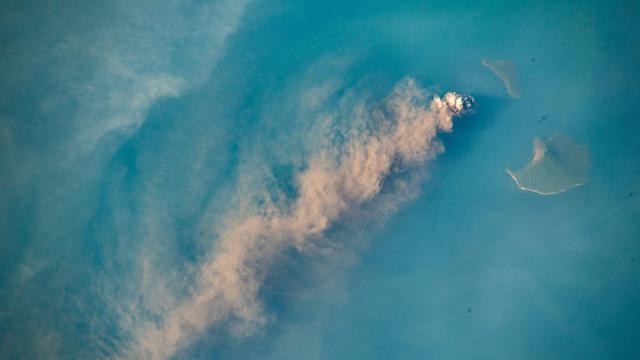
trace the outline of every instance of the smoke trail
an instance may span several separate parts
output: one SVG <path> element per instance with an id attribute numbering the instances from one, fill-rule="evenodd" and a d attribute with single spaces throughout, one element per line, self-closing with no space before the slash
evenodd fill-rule
<path id="1" fill-rule="evenodd" d="M 443 144 L 436 138 L 437 132 L 451 132 L 453 117 L 469 111 L 474 99 L 449 92 L 442 98 L 434 96 L 426 108 L 427 94 L 410 78 L 398 84 L 385 102 L 383 111 L 373 110 L 366 114 L 373 123 L 378 123 L 374 128 L 350 139 L 337 157 L 330 149 L 324 150 L 309 160 L 309 167 L 297 176 L 298 196 L 289 206 L 268 205 L 259 215 L 251 216 L 224 231 L 211 259 L 202 265 L 199 271 L 197 290 L 179 304 L 158 323 L 150 323 L 139 329 L 134 335 L 135 342 L 128 353 L 127 357 L 160 359 L 167 358 L 194 340 L 210 327 L 223 322 L 231 324 L 234 331 L 245 335 L 266 322 L 258 293 L 269 269 L 280 254 L 291 247 L 304 251 L 343 216 L 380 194 L 384 182 L 392 173 L 407 170 L 444 152 Z"/>

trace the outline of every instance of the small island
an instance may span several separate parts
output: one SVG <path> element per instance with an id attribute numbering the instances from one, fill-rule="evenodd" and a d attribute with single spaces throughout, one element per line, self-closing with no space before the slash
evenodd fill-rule
<path id="1" fill-rule="evenodd" d="M 492 60 L 484 57 L 481 62 L 484 66 L 491 70 L 505 85 L 507 92 L 511 97 L 517 98 L 521 98 L 521 92 L 517 77 L 516 65 L 514 61 L 506 60 Z"/>
<path id="2" fill-rule="evenodd" d="M 534 192 L 543 195 L 553 195 L 584 184 L 588 182 L 588 171 L 591 165 L 589 151 L 586 146 L 577 144 L 563 134 L 557 134 L 544 141 L 538 138 L 534 138 L 533 160 L 523 169 L 518 171 L 506 170 L 521 190 Z"/>

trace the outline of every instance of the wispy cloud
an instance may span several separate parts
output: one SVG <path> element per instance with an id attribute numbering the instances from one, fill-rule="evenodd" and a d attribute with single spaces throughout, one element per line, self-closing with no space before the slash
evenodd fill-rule
<path id="1" fill-rule="evenodd" d="M 2 288 L 0 358 L 98 358 L 110 356 L 118 349 L 119 335 L 113 329 L 127 328 L 128 317 L 115 318 L 121 306 L 137 305 L 113 288 L 139 274 L 101 274 L 99 252 L 106 247 L 135 243 L 138 238 L 123 229 L 130 219 L 127 206 L 116 207 L 115 229 L 103 238 L 91 225 L 108 218 L 100 212 L 109 212 L 113 187 L 104 183 L 112 179 L 109 169 L 126 139 L 143 125 L 151 108 L 163 98 L 181 96 L 208 81 L 217 63 L 225 54 L 230 37 L 239 29 L 249 1 L 235 0 L 154 2 L 148 0 L 118 1 L 98 4 L 72 1 L 65 5 L 31 2 L 8 2 L 0 7 L 12 16 L 1 16 L 0 25 L 7 35 L 1 47 L 5 56 L 0 70 L 2 101 L 0 148 L 4 156 L 0 159 L 1 232 L 11 252 L 4 253 L 2 279 L 11 285 Z M 168 294 L 157 282 L 149 281 L 148 297 Z M 130 246 L 124 250 L 106 261 L 119 261 L 132 251 Z M 146 309 L 164 307 L 164 301 L 145 302 Z M 85 240 L 91 244 L 85 254 L 75 246 Z M 144 261 L 140 266 L 145 277 L 153 268 Z M 84 276 L 92 278 L 91 285 L 80 288 Z M 147 223 L 161 222 L 152 215 L 145 214 Z M 84 323 L 87 328 L 65 326 L 70 323 Z M 105 197 L 95 192 L 100 187 Z"/>
<path id="2" fill-rule="evenodd" d="M 191 7 L 178 3 L 166 9 L 164 5 L 151 4 L 146 2 L 133 4 L 126 2 L 123 6 L 131 15 L 124 20 L 118 31 L 95 32 L 90 54 L 95 57 L 100 72 L 94 82 L 86 85 L 89 98 L 79 107 L 77 117 L 82 124 L 75 143 L 89 149 L 103 136 L 114 130 L 135 130 L 142 124 L 151 106 L 159 99 L 179 96 L 206 81 L 217 60 L 222 56 L 228 38 L 238 27 L 249 0 L 230 1 L 224 0 L 208 4 L 201 4 Z M 155 23 L 165 21 L 172 23 L 170 27 L 160 27 L 147 23 L 151 19 Z M 193 44 L 185 47 L 183 43 Z M 148 12 L 158 17 L 149 16 Z"/>
<path id="3" fill-rule="evenodd" d="M 29 4 L 8 7 L 15 13 L 4 28 L 10 35 L 4 47 L 10 53 L 0 74 L 4 81 L 2 86 L 13 97 L 35 92 L 37 96 L 6 100 L 11 102 L 32 101 L 33 116 L 52 126 L 52 132 L 64 129 L 66 136 L 54 137 L 48 141 L 64 139 L 64 144 L 54 144 L 67 154 L 84 154 L 91 150 L 102 137 L 113 131 L 131 132 L 143 123 L 151 106 L 162 98 L 179 96 L 207 81 L 214 66 L 224 53 L 228 38 L 237 30 L 250 0 L 221 0 L 209 2 L 190 1 L 174 1 L 161 3 L 145 0 L 133 1 L 117 1 L 94 6 L 86 6 L 77 2 L 64 7 Z M 35 120 L 16 118 L 22 122 Z"/>

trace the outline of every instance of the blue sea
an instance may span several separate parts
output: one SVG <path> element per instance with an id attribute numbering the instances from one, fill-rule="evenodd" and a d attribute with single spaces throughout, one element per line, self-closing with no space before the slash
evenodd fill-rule
<path id="1" fill-rule="evenodd" d="M 640 3 L 633 1 L 399 1 L 165 0 L 60 1 L 0 0 L 0 359 L 640 359 L 640 31 Z M 589 182 L 550 196 L 521 190 L 505 170 L 522 169 L 532 160 L 533 138 L 545 139 L 560 133 L 590 151 Z M 501 79 L 482 63 L 482 58 L 510 63 L 521 95 L 511 97 Z M 473 97 L 472 109 L 456 108 L 467 95 Z"/>

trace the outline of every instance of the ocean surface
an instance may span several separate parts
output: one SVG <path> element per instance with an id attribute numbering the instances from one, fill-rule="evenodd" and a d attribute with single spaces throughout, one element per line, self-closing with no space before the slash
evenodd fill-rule
<path id="1" fill-rule="evenodd" d="M 170 1 L 0 1 L 0 359 L 640 359 L 640 20 L 640 3 L 633 1 L 350 1 L 192 0 Z M 533 138 L 546 139 L 559 133 L 588 148 L 591 163 L 586 184 L 549 196 L 519 189 L 505 169 L 523 169 L 533 157 Z M 513 97 L 481 59 L 513 61 L 521 96 Z M 473 113 L 461 114 L 440 101 L 448 91 L 474 96 Z"/>

